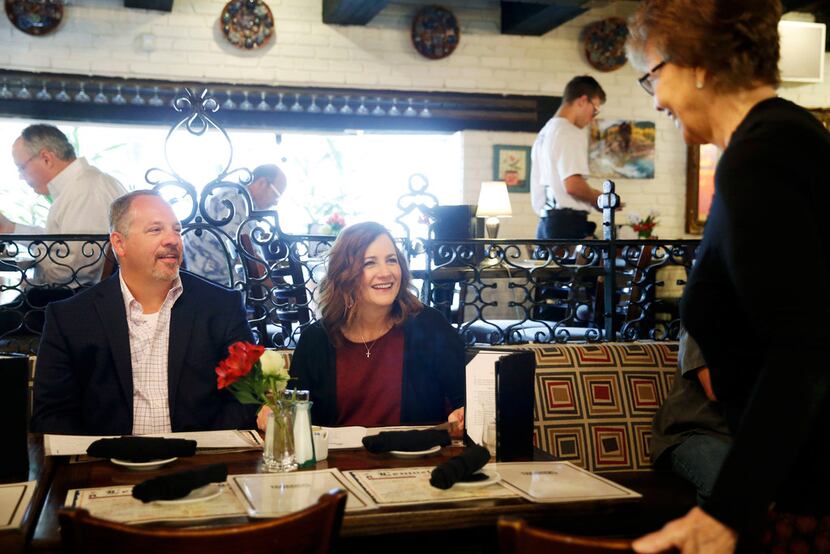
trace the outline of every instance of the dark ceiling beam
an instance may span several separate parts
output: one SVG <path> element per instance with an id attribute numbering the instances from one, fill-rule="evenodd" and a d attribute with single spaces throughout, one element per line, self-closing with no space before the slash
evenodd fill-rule
<path id="1" fill-rule="evenodd" d="M 585 12 L 589 8 L 583 7 L 589 0 L 545 0 L 527 1 L 501 0 L 501 33 L 509 35 L 523 35 L 540 36 Z"/>
<path id="2" fill-rule="evenodd" d="M 794 11 L 815 13 L 826 7 L 827 2 L 824 0 L 816 1 L 818 0 L 782 0 L 782 4 L 783 12 L 787 12 Z"/>
<path id="3" fill-rule="evenodd" d="M 163 11 L 168 12 L 172 11 L 172 8 L 174 0 L 124 0 L 124 6 L 128 8 L 137 8 L 142 9 Z"/>
<path id="4" fill-rule="evenodd" d="M 365 25 L 370 21 L 388 4 L 389 0 L 323 0 L 323 22 L 328 24 L 351 25 Z"/>

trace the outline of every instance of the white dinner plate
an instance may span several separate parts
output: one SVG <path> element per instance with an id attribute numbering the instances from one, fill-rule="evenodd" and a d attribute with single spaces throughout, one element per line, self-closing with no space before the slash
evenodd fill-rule
<path id="1" fill-rule="evenodd" d="M 109 460 L 114 464 L 134 470 L 151 470 L 159 468 L 178 459 L 177 457 L 173 457 L 167 459 L 153 460 L 145 462 L 134 462 L 112 458 Z"/>
<path id="2" fill-rule="evenodd" d="M 438 453 L 441 449 L 441 445 L 437 445 L 432 448 L 420 451 L 399 451 L 395 450 L 388 452 L 393 456 L 401 458 L 413 458 L 426 457 Z"/>
<path id="3" fill-rule="evenodd" d="M 453 485 L 462 488 L 481 488 L 495 484 L 501 481 L 501 476 L 496 470 L 483 469 L 476 473 L 479 473 L 487 475 L 487 479 L 477 481 L 457 482 Z"/>
<path id="4" fill-rule="evenodd" d="M 193 490 L 186 496 L 178 499 L 168 500 L 155 500 L 154 503 L 161 505 L 178 505 L 196 503 L 206 501 L 217 497 L 222 494 L 223 490 L 219 483 L 209 483 L 209 484 Z"/>

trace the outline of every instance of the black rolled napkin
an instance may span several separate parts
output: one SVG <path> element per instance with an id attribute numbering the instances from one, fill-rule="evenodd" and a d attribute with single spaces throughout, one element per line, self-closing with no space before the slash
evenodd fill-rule
<path id="1" fill-rule="evenodd" d="M 490 458 L 490 454 L 487 448 L 477 445 L 473 445 L 463 450 L 461 454 L 437 466 L 431 473 L 430 484 L 434 487 L 442 489 L 448 489 L 458 482 L 467 479 L 487 464 Z"/>
<path id="2" fill-rule="evenodd" d="M 193 440 L 177 439 L 169 439 L 157 437 L 124 436 L 119 438 L 109 439 L 100 439 L 95 441 L 88 447 L 87 452 L 88 456 L 103 458 L 112 458 L 134 462 L 144 462 L 175 457 L 186 457 L 195 455 L 197 442 Z"/>
<path id="3" fill-rule="evenodd" d="M 157 500 L 173 500 L 185 497 L 192 491 L 213 482 L 225 482 L 227 478 L 227 466 L 223 464 L 216 464 L 208 466 L 175 473 L 147 480 L 134 486 L 132 493 L 133 497 L 145 503 Z"/>
<path id="4" fill-rule="evenodd" d="M 452 442 L 447 430 L 425 429 L 427 430 L 395 431 L 388 431 L 365 437 L 361 440 L 366 449 L 373 453 L 382 453 L 392 451 L 406 451 L 410 452 L 426 450 L 435 446 L 447 446 Z"/>

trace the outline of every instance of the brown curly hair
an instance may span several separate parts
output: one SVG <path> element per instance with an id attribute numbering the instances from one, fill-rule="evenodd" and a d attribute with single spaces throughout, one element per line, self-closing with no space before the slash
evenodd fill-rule
<path id="1" fill-rule="evenodd" d="M 319 304 L 323 325 L 335 347 L 341 346 L 344 340 L 342 329 L 355 321 L 360 308 L 356 301 L 355 294 L 362 280 L 364 257 L 367 249 L 379 236 L 386 235 L 393 243 L 401 271 L 400 288 L 392 307 L 391 317 L 393 325 L 399 325 L 410 316 L 420 312 L 423 306 L 413 292 L 411 275 L 405 258 L 399 249 L 389 231 L 383 226 L 375 222 L 365 222 L 349 226 L 340 233 L 328 255 L 326 276 L 321 280 Z"/>
<path id="2" fill-rule="evenodd" d="M 647 45 L 656 49 L 664 58 L 681 67 L 705 69 L 714 89 L 720 92 L 730 92 L 765 85 L 777 86 L 780 82 L 778 25 L 782 12 L 780 0 L 644 0 L 628 23 L 629 36 L 626 46 L 627 53 L 634 66 L 645 71 L 649 70 L 644 59 Z"/>

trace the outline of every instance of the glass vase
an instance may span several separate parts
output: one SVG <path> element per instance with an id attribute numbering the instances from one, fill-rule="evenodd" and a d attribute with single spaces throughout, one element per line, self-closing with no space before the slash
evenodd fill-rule
<path id="1" fill-rule="evenodd" d="M 278 400 L 272 407 L 272 412 L 268 417 L 263 448 L 263 469 L 268 472 L 290 472 L 298 469 L 295 453 L 294 438 L 294 403 Z"/>

